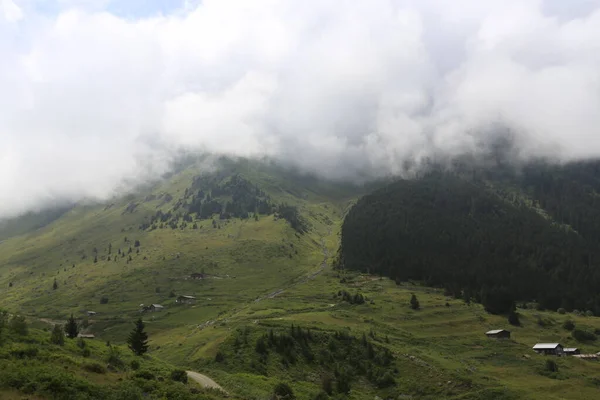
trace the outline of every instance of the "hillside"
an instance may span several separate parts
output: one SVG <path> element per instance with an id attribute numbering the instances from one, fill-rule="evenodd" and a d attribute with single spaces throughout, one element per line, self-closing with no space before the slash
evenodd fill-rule
<path id="1" fill-rule="evenodd" d="M 50 327 L 37 323 L 32 324 L 16 315 L 9 316 L 5 313 L 0 313 L 0 367 L 3 371 L 0 375 L 0 399 L 15 399 L 24 398 L 37 399 L 46 398 L 70 400 L 119 400 L 145 397 L 151 399 L 177 398 L 183 400 L 201 399 L 206 400 L 223 398 L 223 393 L 213 390 L 205 390 L 186 378 L 185 372 L 150 356 L 136 357 L 120 346 L 110 345 L 90 339 L 70 339 L 52 334 Z"/>
<path id="2" fill-rule="evenodd" d="M 26 315 L 31 327 L 29 337 L 10 336 L 0 347 L 5 363 L 16 363 L 10 349 L 31 345 L 39 348 L 34 358 L 26 360 L 23 371 L 32 366 L 48 371 L 64 370 L 63 359 L 69 358 L 68 370 L 77 381 L 66 381 L 83 390 L 112 390 L 114 400 L 160 396 L 186 399 L 165 391 L 172 389 L 195 398 L 219 398 L 223 394 L 200 391 L 190 380 L 186 386 L 169 378 L 173 368 L 205 373 L 226 390 L 231 399 L 270 399 L 274 391 L 292 389 L 297 399 L 447 398 L 452 399 L 593 399 L 600 387 L 595 377 L 600 371 L 597 364 L 572 358 L 558 359 L 558 372 L 546 371 L 545 358 L 530 351 L 533 344 L 542 341 L 556 341 L 596 353 L 595 332 L 600 332 L 599 319 L 578 314 L 536 310 L 534 304 L 519 304 L 520 327 L 514 327 L 510 341 L 497 342 L 485 339 L 485 330 L 507 327 L 506 317 L 487 314 L 481 306 L 444 294 L 444 290 L 406 282 L 407 277 L 384 278 L 369 264 L 369 274 L 333 267 L 341 236 L 363 202 L 400 185 L 412 185 L 405 203 L 421 209 L 414 217 L 426 218 L 433 211 L 425 206 L 432 187 L 446 196 L 447 209 L 461 211 L 461 201 L 476 199 L 475 215 L 481 224 L 497 224 L 508 230 L 521 217 L 533 231 L 543 233 L 538 242 L 517 248 L 524 254 L 537 246 L 562 246 L 548 230 L 577 248 L 581 238 L 575 229 L 541 209 L 514 180 L 496 177 L 474 182 L 456 176 L 451 180 L 429 177 L 424 190 L 419 182 L 398 182 L 359 199 L 378 185 L 362 188 L 323 181 L 261 162 L 221 160 L 216 168 L 207 168 L 204 160 L 188 160 L 163 179 L 102 204 L 79 204 L 40 228 L 20 228 L 22 233 L 0 243 L 0 308 Z M 49 343 L 51 324 L 63 322 L 72 312 L 86 333 L 94 333 L 89 360 L 74 340 L 61 347 Z M 141 316 L 149 335 L 149 352 L 142 361 L 141 375 L 130 366 L 135 357 L 124 345 L 134 320 Z M 40 382 L 33 393 L 24 385 L 0 380 L 2 398 L 20 398 L 25 393 L 32 398 L 53 398 Z M 110 370 L 108 343 L 120 348 L 126 367 L 121 371 Z M 380 198 L 372 209 L 388 207 L 398 192 Z M 108 370 L 103 374 L 89 373 L 85 368 L 91 361 Z M 588 336 L 579 336 L 562 327 L 567 319 Z M 487 209 L 505 212 L 521 209 L 513 218 L 500 218 Z M 408 304 L 413 293 L 418 297 L 421 309 L 413 310 Z M 153 303 L 165 306 L 161 312 L 140 311 Z M 176 303 L 179 295 L 195 296 L 192 304 Z M 422 280 L 429 285 L 442 286 L 431 273 Z M 132 388 L 131 397 L 116 391 L 120 386 Z M 466 233 L 478 227 L 462 221 Z M 449 216 L 448 224 L 456 224 L 461 218 Z M 415 232 L 429 232 L 424 223 Z"/>
<path id="3" fill-rule="evenodd" d="M 597 217 L 600 207 L 596 201 L 600 188 L 599 180 L 589 173 L 597 168 L 597 163 L 558 167 L 531 165 L 520 171 L 484 171 L 479 174 L 432 172 L 419 180 L 399 181 L 362 198 L 350 211 L 343 224 L 340 260 L 345 268 L 386 275 L 400 281 L 411 279 L 421 280 L 429 285 L 445 287 L 448 293 L 461 297 L 465 295 L 484 302 L 490 311 L 509 311 L 512 301 L 537 301 L 542 308 L 555 309 L 560 308 L 590 310 L 600 316 L 600 299 L 597 288 L 600 284 L 600 256 L 598 252 Z"/>

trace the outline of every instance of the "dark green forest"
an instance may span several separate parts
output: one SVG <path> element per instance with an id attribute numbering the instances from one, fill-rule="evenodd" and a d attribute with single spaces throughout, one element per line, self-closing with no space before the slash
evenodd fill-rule
<path id="1" fill-rule="evenodd" d="M 400 281 L 412 279 L 422 281 L 426 284 L 446 288 L 447 293 L 482 302 L 488 311 L 496 313 L 509 312 L 519 301 L 536 301 L 539 307 L 547 309 L 590 310 L 600 316 L 600 201 L 600 162 L 586 162 L 561 166 L 537 163 L 518 168 L 506 167 L 484 170 L 429 171 L 422 179 L 398 181 L 362 198 L 349 212 L 342 226 L 342 243 L 339 259 L 340 267 L 385 275 Z"/>

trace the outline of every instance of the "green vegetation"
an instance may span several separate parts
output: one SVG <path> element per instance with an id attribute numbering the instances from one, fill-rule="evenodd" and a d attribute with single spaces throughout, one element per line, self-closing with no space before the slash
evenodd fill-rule
<path id="1" fill-rule="evenodd" d="M 129 349 L 135 354 L 139 356 L 145 354 L 148 350 L 148 336 L 144 329 L 144 323 L 140 317 L 135 323 L 135 327 L 128 337 L 127 342 Z"/>
<path id="2" fill-rule="evenodd" d="M 201 162 L 185 164 L 166 179 L 138 189 L 135 193 L 102 205 L 77 205 L 43 228 L 0 242 L 0 304 L 9 310 L 0 326 L 0 367 L 14 372 L 0 378 L 0 398 L 61 398 L 152 399 L 223 398 L 222 392 L 201 389 L 189 371 L 197 371 L 213 379 L 234 399 L 300 398 L 309 399 L 421 398 L 426 399 L 589 399 L 598 396 L 600 365 L 571 357 L 549 359 L 530 350 L 536 342 L 557 342 L 595 354 L 600 323 L 592 303 L 578 303 L 580 293 L 566 291 L 572 281 L 587 278 L 587 269 L 578 277 L 581 255 L 581 235 L 570 225 L 543 210 L 513 178 L 466 180 L 464 174 L 445 180 L 445 174 L 418 182 L 401 182 L 388 187 L 392 201 L 381 197 L 372 206 L 373 214 L 361 215 L 363 188 L 330 183 L 260 163 L 222 160 L 219 168 L 208 173 Z M 369 251 L 392 256 L 387 262 L 370 256 L 359 266 L 351 264 L 353 253 L 360 262 L 365 246 L 356 241 L 356 252 L 347 249 L 345 217 L 373 237 Z M 395 199 L 406 200 L 410 235 L 395 227 L 397 214 L 378 215 Z M 442 194 L 419 207 L 390 188 L 413 184 L 418 198 L 423 183 L 426 201 L 430 191 Z M 96 339 L 62 340 L 57 333 L 71 316 L 81 335 L 94 334 Z M 376 224 L 410 243 L 390 243 L 386 254 L 377 245 Z M 573 275 L 545 294 L 559 293 L 574 304 L 556 302 L 537 296 L 554 278 L 563 279 L 562 273 Z M 490 329 L 506 328 L 511 323 L 511 340 L 490 340 L 483 334 Z M 397 263 L 394 248 L 407 249 L 406 260 L 428 253 L 419 263 Z M 459 260 L 480 239 L 478 258 L 462 266 Z M 515 209 L 526 219 L 517 228 L 526 231 L 509 240 L 519 217 L 511 215 Z M 432 223 L 431 214 L 442 207 L 455 213 Z M 139 357 L 126 346 L 137 341 L 147 352 Z M 444 256 L 447 275 L 436 276 Z M 567 319 L 574 323 L 573 332 L 562 328 Z M 479 275 L 479 266 L 493 275 L 488 279 Z M 181 296 L 194 296 L 194 301 L 178 302 Z M 524 282 L 518 269 L 526 265 Z M 453 234 L 458 226 L 465 238 Z M 572 253 L 560 254 L 573 244 Z M 505 241 L 516 247 L 510 253 Z M 506 282 L 522 285 L 517 290 Z M 435 247 L 446 239 L 448 246 Z"/>
<path id="3" fill-rule="evenodd" d="M 521 176 L 507 172 L 502 181 L 490 180 L 490 176 L 465 176 L 458 173 L 432 172 L 420 180 L 396 182 L 360 199 L 350 211 L 343 224 L 340 264 L 344 268 L 385 275 L 400 281 L 411 279 L 419 280 L 430 286 L 444 287 L 449 294 L 458 297 L 466 295 L 482 303 L 489 312 L 498 314 L 514 312 L 515 301 L 537 301 L 540 308 L 555 310 L 560 307 L 566 310 L 586 309 L 595 314 L 600 314 L 600 296 L 597 290 L 600 284 L 600 257 L 593 204 L 600 193 L 600 179 L 592 179 L 584 174 L 592 165 L 565 167 L 564 174 L 545 172 L 544 166 L 527 167 Z M 573 172 L 579 167 L 583 174 L 578 182 Z M 508 192 L 513 187 L 522 189 Z M 572 196 L 573 191 L 582 197 Z"/>
<path id="4" fill-rule="evenodd" d="M 46 332 L 36 329 L 29 329 L 27 335 L 22 335 L 22 331 L 2 331 L 2 344 L 0 348 L 0 367 L 3 371 L 0 375 L 0 398 L 8 398 L 12 390 L 17 390 L 31 398 L 45 398 L 71 400 L 87 399 L 102 400 L 125 400 L 142 398 L 157 399 L 215 399 L 223 397 L 215 393 L 209 393 L 194 385 L 188 385 L 180 372 L 169 365 L 146 356 L 141 362 L 141 367 L 147 372 L 143 375 L 130 373 L 127 368 L 116 368 L 110 354 L 118 353 L 118 348 L 91 341 L 84 344 L 89 354 L 84 357 L 79 346 L 74 341 L 64 342 L 64 335 L 60 343 L 53 340 L 62 334 L 62 328 L 57 324 L 52 334 L 52 340 L 48 341 Z M 107 369 L 105 360 L 109 360 Z M 121 362 L 126 362 L 124 357 Z"/>

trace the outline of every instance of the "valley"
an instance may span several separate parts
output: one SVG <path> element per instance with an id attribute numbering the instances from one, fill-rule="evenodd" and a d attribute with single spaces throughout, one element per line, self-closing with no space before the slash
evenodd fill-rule
<path id="1" fill-rule="evenodd" d="M 70 371 L 103 386 L 119 385 L 119 376 L 152 398 L 160 398 L 161 390 L 179 391 L 181 398 L 212 398 L 269 399 L 280 382 L 289 385 L 298 399 L 437 398 L 472 399 L 590 399 L 598 395 L 600 363 L 571 357 L 556 358 L 558 372 L 545 369 L 548 357 L 538 355 L 530 349 L 538 342 L 559 342 L 566 347 L 578 347 L 584 354 L 600 352 L 595 340 L 578 341 L 563 325 L 568 320 L 585 332 L 600 331 L 599 319 L 569 308 L 562 313 L 540 308 L 532 299 L 516 298 L 520 326 L 510 326 L 505 314 L 489 314 L 474 296 L 465 300 L 463 293 L 416 276 L 391 277 L 343 264 L 341 247 L 344 219 L 352 206 L 385 182 L 363 187 L 325 182 L 258 162 L 227 160 L 215 170 L 204 171 L 201 163 L 190 163 L 164 179 L 103 204 L 79 204 L 41 228 L 9 238 L 0 244 L 0 308 L 26 317 L 37 346 L 49 354 L 71 351 Z M 90 374 L 83 367 L 89 363 L 69 340 L 64 350 L 46 342 L 53 324 L 65 321 L 73 313 L 86 333 L 93 334 L 91 358 L 102 365 L 110 348 L 119 347 L 128 365 L 135 358 L 124 345 L 135 320 L 141 316 L 149 336 L 149 353 L 139 359 L 143 370 L 161 371 L 140 378 L 131 368 Z M 170 381 L 170 370 L 185 370 L 211 378 L 228 393 L 200 389 L 190 378 L 187 384 Z M 503 341 L 488 339 L 484 333 L 491 329 L 510 329 L 512 339 Z M 1 381 L 6 394 L 27 390 L 11 381 Z M 207 218 L 198 218 L 205 204 L 222 208 Z M 61 365 L 62 361 L 46 357 L 37 361 L 45 365 Z M 418 298 L 419 310 L 409 307 L 412 293 Z M 176 302 L 179 296 L 194 296 L 190 304 Z M 49 397 L 42 385 L 30 393 Z M 140 311 L 153 304 L 163 306 L 157 311 Z M 13 335 L 4 349 L 22 340 Z M 4 361 L 14 362 L 8 349 Z M 258 203 L 264 207 L 264 213 L 257 212 Z M 239 216 L 225 215 L 227 209 Z"/>

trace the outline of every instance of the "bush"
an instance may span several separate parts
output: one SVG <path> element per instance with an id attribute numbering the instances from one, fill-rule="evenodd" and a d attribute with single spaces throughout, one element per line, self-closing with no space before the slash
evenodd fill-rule
<path id="1" fill-rule="evenodd" d="M 325 400 L 329 399 L 329 395 L 323 391 L 322 391 L 313 397 L 313 400 Z"/>
<path id="2" fill-rule="evenodd" d="M 52 331 L 50 341 L 54 344 L 61 346 L 63 346 L 65 340 L 63 327 L 61 325 L 57 324 L 58 325 L 55 325 Z"/>
<path id="3" fill-rule="evenodd" d="M 279 383 L 275 386 L 273 394 L 275 398 L 278 399 L 283 399 L 290 400 L 295 399 L 295 396 L 293 391 L 291 387 L 286 383 Z"/>
<path id="4" fill-rule="evenodd" d="M 85 370 L 93 373 L 104 374 L 107 372 L 106 368 L 102 365 L 98 363 L 88 363 L 83 365 L 83 369 Z"/>
<path id="5" fill-rule="evenodd" d="M 91 353 L 90 349 L 87 347 L 86 347 L 82 349 L 82 356 L 88 358 L 86 357 L 90 357 Z"/>
<path id="6" fill-rule="evenodd" d="M 106 296 L 102 296 L 100 300 L 100 304 L 107 304 L 109 302 L 109 298 Z"/>
<path id="7" fill-rule="evenodd" d="M 24 317 L 20 315 L 16 314 L 11 318 L 10 323 L 10 327 L 11 331 L 18 335 L 23 336 L 27 336 L 29 332 L 25 317 Z"/>
<path id="8" fill-rule="evenodd" d="M 225 358 L 224 354 L 220 351 L 219 350 L 215 356 L 215 362 L 223 362 Z"/>
<path id="9" fill-rule="evenodd" d="M 139 370 L 141 371 L 137 371 L 134 375 L 135 377 L 140 378 L 147 380 L 153 380 L 155 379 L 155 375 L 150 371 L 146 370 Z"/>
<path id="10" fill-rule="evenodd" d="M 508 321 L 511 325 L 516 326 L 520 326 L 520 323 L 519 314 L 513 311 L 509 313 L 508 320 Z"/>
<path id="11" fill-rule="evenodd" d="M 567 320 L 563 323 L 562 327 L 566 330 L 571 331 L 575 328 L 575 325 L 573 321 L 571 320 Z"/>
<path id="12" fill-rule="evenodd" d="M 560 308 L 556 311 L 560 314 L 566 314 L 566 310 L 564 308 Z"/>
<path id="13" fill-rule="evenodd" d="M 188 376 L 185 370 L 173 370 L 171 373 L 171 380 L 179 382 L 186 383 L 188 382 Z"/>
<path id="14" fill-rule="evenodd" d="M 10 352 L 11 356 L 15 358 L 22 359 L 27 358 L 32 359 L 37 357 L 39 350 L 37 347 L 31 346 L 26 347 L 14 349 Z"/>
<path id="15" fill-rule="evenodd" d="M 557 363 L 553 360 L 546 360 L 545 365 L 545 370 L 551 372 L 558 372 L 558 367 Z"/>
<path id="16" fill-rule="evenodd" d="M 585 316 L 588 317 L 593 317 L 594 315 L 593 311 L 589 310 L 588 309 L 585 313 Z"/>
<path id="17" fill-rule="evenodd" d="M 116 369 L 123 369 L 125 365 L 121 357 L 121 353 L 119 349 L 111 346 L 109 349 L 109 352 L 106 360 L 109 365 L 110 366 Z"/>
<path id="18" fill-rule="evenodd" d="M 389 372 L 390 371 L 386 372 L 379 378 L 377 383 L 380 388 L 386 388 L 392 386 L 396 384 L 395 380 L 391 373 Z"/>
<path id="19" fill-rule="evenodd" d="M 138 370 L 140 368 L 140 364 L 138 360 L 132 360 L 130 364 L 132 370 Z"/>
<path id="20" fill-rule="evenodd" d="M 579 329 L 574 329 L 572 333 L 572 337 L 578 341 L 580 342 L 591 341 L 595 341 L 597 338 L 595 334 L 591 332 L 586 331 Z"/>

